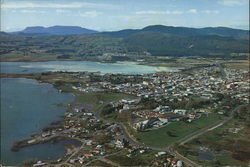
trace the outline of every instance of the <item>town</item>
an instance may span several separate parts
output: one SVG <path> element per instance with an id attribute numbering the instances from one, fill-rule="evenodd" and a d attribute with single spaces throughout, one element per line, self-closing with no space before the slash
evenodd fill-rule
<path id="1" fill-rule="evenodd" d="M 196 162 L 188 159 L 175 150 L 179 143 L 185 143 L 197 136 L 207 131 L 220 126 L 232 119 L 239 110 L 234 109 L 241 105 L 249 104 L 249 72 L 240 70 L 225 68 L 220 65 L 215 63 L 207 67 L 196 68 L 191 71 L 186 70 L 170 73 L 162 72 L 151 74 L 130 75 L 118 74 L 103 74 L 99 72 L 51 72 L 32 75 L 27 77 L 37 79 L 42 82 L 51 82 L 60 92 L 70 92 L 74 94 L 76 99 L 73 104 L 68 104 L 68 110 L 64 115 L 64 120 L 55 122 L 48 127 L 43 129 L 43 133 L 36 135 L 29 139 L 15 143 L 12 147 L 13 151 L 17 151 L 23 147 L 36 144 L 60 140 L 74 140 L 73 144 L 66 144 L 67 152 L 65 156 L 55 161 L 44 161 L 32 162 L 33 166 L 53 165 L 58 166 L 62 165 L 67 166 L 134 166 L 138 165 L 153 166 L 169 166 L 173 167 L 190 166 L 199 166 Z M 175 125 L 176 130 L 165 130 L 166 140 L 164 139 L 157 144 L 157 138 L 162 136 L 148 136 L 152 133 Z M 182 126 L 188 126 L 190 130 L 180 135 L 177 127 Z M 195 127 L 198 123 L 199 127 Z"/>

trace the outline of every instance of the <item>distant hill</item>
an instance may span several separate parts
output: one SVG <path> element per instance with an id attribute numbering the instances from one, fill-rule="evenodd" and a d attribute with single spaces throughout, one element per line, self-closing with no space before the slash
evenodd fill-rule
<path id="1" fill-rule="evenodd" d="M 105 35 L 113 37 L 117 37 L 121 38 L 126 37 L 133 34 L 140 32 L 140 30 L 138 29 L 123 29 L 125 30 L 116 31 L 112 31 L 108 32 L 110 31 L 104 32 L 100 32 L 101 35 Z"/>
<path id="2" fill-rule="evenodd" d="M 0 44 L 3 44 L 7 42 L 11 42 L 15 43 L 17 41 L 23 40 L 26 38 L 21 36 L 16 35 L 12 34 L 14 35 L 11 35 L 5 32 L 1 32 L 0 30 Z"/>
<path id="3" fill-rule="evenodd" d="M 111 36 L 116 37 L 126 37 L 133 34 L 141 32 L 157 32 L 169 34 L 179 36 L 196 36 L 211 35 L 228 36 L 241 39 L 249 39 L 249 31 L 245 30 L 235 29 L 224 27 L 216 27 L 198 28 L 178 27 L 169 26 L 159 25 L 151 25 L 153 26 L 148 26 L 142 29 L 133 29 L 135 30 L 130 29 L 118 31 L 108 32 L 102 32 L 102 34 Z"/>
<path id="4" fill-rule="evenodd" d="M 36 36 L 53 35 L 68 35 L 85 34 L 90 34 L 97 33 L 97 31 L 84 28 L 83 28 L 76 26 L 56 26 L 48 27 L 36 26 L 34 27 L 28 27 L 21 31 L 15 32 L 12 33 L 14 34 L 28 36 Z"/>
<path id="5" fill-rule="evenodd" d="M 101 35 L 105 35 L 113 37 L 117 37 L 122 38 L 130 36 L 130 35 L 142 32 L 156 32 L 168 34 L 178 36 L 194 36 L 215 35 L 228 37 L 232 37 L 242 39 L 249 39 L 249 31 L 245 30 L 235 29 L 224 27 L 213 27 L 199 28 L 177 27 L 171 26 L 157 25 L 153 25 L 140 29 L 127 29 L 116 31 L 99 32 L 97 31 L 84 28 L 76 26 L 63 26 L 41 27 L 43 26 L 28 27 L 21 31 L 10 33 L 13 34 L 27 36 L 33 36 L 56 35 L 72 35 L 91 34 L 95 34 L 97 33 Z"/>
<path id="6" fill-rule="evenodd" d="M 180 36 L 174 35 L 158 32 L 139 32 L 124 38 L 124 42 L 129 46 L 133 46 L 135 47 L 142 48 L 149 52 L 153 55 L 164 56 L 207 56 L 215 54 L 226 55 L 232 53 L 249 53 L 249 40 L 237 39 L 233 37 L 227 36 L 210 35 L 188 36 Z"/>
<path id="7" fill-rule="evenodd" d="M 142 29 L 132 29 L 110 32 L 104 32 L 96 33 L 96 31 L 88 30 L 78 27 L 67 27 L 57 26 L 45 28 L 43 27 L 29 27 L 17 34 L 12 34 L 1 32 L 0 35 L 0 53 L 2 60 L 17 59 L 24 57 L 29 58 L 29 60 L 44 60 L 51 59 L 49 60 L 65 59 L 69 60 L 73 58 L 79 60 L 93 60 L 94 56 L 101 57 L 104 55 L 130 55 L 134 56 L 138 55 L 147 56 L 151 54 L 153 56 L 171 56 L 175 57 L 184 56 L 191 56 L 221 58 L 230 58 L 232 53 L 240 55 L 244 55 L 249 52 L 249 31 L 221 27 L 213 28 L 202 28 L 198 29 L 194 28 L 178 27 L 173 27 L 157 25 L 155 26 L 149 26 Z M 80 34 L 78 33 L 88 32 L 90 34 Z M 25 35 L 20 35 L 21 32 Z M 59 35 L 63 33 L 65 35 Z"/>

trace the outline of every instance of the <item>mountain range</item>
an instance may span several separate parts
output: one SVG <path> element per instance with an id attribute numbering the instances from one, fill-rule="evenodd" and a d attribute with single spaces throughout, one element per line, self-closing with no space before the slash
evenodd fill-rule
<path id="1" fill-rule="evenodd" d="M 12 34 L 28 36 L 35 36 L 52 35 L 65 35 L 82 34 L 90 34 L 97 33 L 97 31 L 84 28 L 77 26 L 56 26 L 48 27 L 37 26 L 33 27 L 28 27 L 21 31 L 16 32 L 12 32 Z"/>
<path id="2" fill-rule="evenodd" d="M 76 58 L 81 60 L 95 56 L 124 54 L 129 55 L 148 55 L 148 53 L 153 56 L 172 56 L 176 57 L 183 56 L 216 57 L 230 58 L 231 53 L 242 55 L 249 54 L 249 30 L 244 30 L 221 27 L 195 28 L 165 26 L 161 25 L 156 25 L 138 29 L 129 29 L 117 31 L 104 32 L 100 32 L 79 27 L 71 26 L 38 27 L 28 27 L 22 31 L 10 33 L 0 32 L 0 54 L 2 59 L 15 58 L 30 55 L 27 57 L 40 58 L 48 56 L 54 60 L 55 57 L 66 59 Z"/>
<path id="3" fill-rule="evenodd" d="M 143 32 L 157 32 L 174 35 L 179 36 L 194 36 L 209 35 L 230 36 L 236 38 L 244 39 L 248 39 L 249 37 L 249 31 L 245 30 L 235 29 L 224 27 L 214 27 L 198 28 L 178 27 L 159 25 L 153 25 L 140 29 L 128 29 L 117 31 L 97 32 L 99 31 L 84 28 L 77 26 L 63 26 L 41 27 L 43 26 L 28 27 L 21 31 L 16 32 L 12 32 L 12 34 L 28 36 L 54 35 L 64 35 L 85 34 L 92 34 L 97 33 L 114 37 L 125 37 L 136 33 Z"/>

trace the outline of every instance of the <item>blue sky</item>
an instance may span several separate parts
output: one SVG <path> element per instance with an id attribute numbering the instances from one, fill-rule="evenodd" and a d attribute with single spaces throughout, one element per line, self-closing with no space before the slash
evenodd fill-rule
<path id="1" fill-rule="evenodd" d="M 130 28 L 134 29 L 156 24 L 174 26 L 197 27 L 210 27 L 223 26 L 242 29 L 249 29 L 249 0 L 2 0 L 1 9 L 1 31 L 14 31 L 23 29 L 29 26 L 42 26 L 67 25 L 80 26 L 101 31 L 125 29 Z"/>

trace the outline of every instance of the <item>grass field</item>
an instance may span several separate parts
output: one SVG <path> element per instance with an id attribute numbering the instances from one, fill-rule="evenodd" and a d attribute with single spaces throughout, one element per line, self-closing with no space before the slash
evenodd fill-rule
<path id="1" fill-rule="evenodd" d="M 250 67 L 249 64 L 249 60 L 240 60 L 234 61 L 236 60 L 229 60 L 231 61 L 226 61 L 225 64 L 226 67 L 229 68 L 237 69 L 246 70 L 248 71 Z"/>
<path id="2" fill-rule="evenodd" d="M 106 93 L 77 93 L 76 96 L 75 102 L 78 103 L 80 103 L 84 105 L 92 105 L 93 109 L 93 111 L 96 111 L 102 107 L 104 105 L 99 102 L 101 101 L 105 103 L 109 102 L 116 101 L 120 100 L 124 98 L 130 98 L 134 96 L 126 94 L 120 93 L 116 93 L 108 92 Z"/>
<path id="3" fill-rule="evenodd" d="M 173 122 L 168 125 L 164 127 L 159 129 L 146 132 L 138 132 L 136 136 L 136 137 L 139 141 L 144 143 L 150 145 L 158 147 L 165 147 L 176 142 L 186 136 L 196 131 L 220 120 L 220 116 L 216 114 L 211 114 L 207 117 L 203 116 L 199 119 L 191 123 L 186 123 L 181 121 L 179 122 Z M 167 133 L 167 132 L 171 132 L 176 135 L 174 136 L 176 137 L 170 136 Z"/>
<path id="4" fill-rule="evenodd" d="M 122 166 L 152 166 L 152 164 L 156 159 L 154 155 L 156 154 L 156 152 L 151 150 L 152 151 L 147 150 L 146 152 L 142 154 L 138 152 L 132 154 L 132 158 L 131 156 L 130 158 L 126 156 L 129 153 L 127 152 L 122 152 L 118 154 L 106 157 L 108 159 L 116 163 L 117 163 Z"/>
<path id="5" fill-rule="evenodd" d="M 185 144 L 183 148 L 180 147 L 178 148 L 179 152 L 185 155 L 186 150 L 198 150 L 201 146 L 209 148 L 212 152 L 221 151 L 229 153 L 225 155 L 214 154 L 214 161 L 209 161 L 201 160 L 196 156 L 187 154 L 187 157 L 199 163 L 199 164 L 203 164 L 209 166 L 224 166 L 228 165 L 233 166 L 247 166 L 248 163 L 250 163 L 250 128 L 246 126 L 244 122 L 240 122 L 239 120 L 233 119 L 224 125 L 214 130 L 202 135 L 195 139 Z M 226 130 L 230 128 L 236 128 L 243 127 L 238 133 L 231 133 Z M 196 142 L 199 141 L 199 144 Z"/>
<path id="6" fill-rule="evenodd" d="M 169 59 L 164 59 L 164 62 L 160 62 L 161 58 L 157 58 L 159 59 L 153 60 L 157 62 L 148 63 L 148 65 L 157 66 L 170 67 L 174 67 L 189 68 L 194 67 L 198 65 L 207 65 L 214 62 L 216 61 L 212 59 L 194 59 L 188 58 L 190 59 L 178 58 L 172 58 L 168 60 Z"/>
<path id="7" fill-rule="evenodd" d="M 102 161 L 98 160 L 97 160 L 93 162 L 88 165 L 89 166 L 95 166 L 98 167 L 96 166 L 103 167 L 108 167 L 111 165 L 109 164 L 108 164 Z"/>
<path id="8" fill-rule="evenodd" d="M 115 101 L 125 98 L 130 98 L 134 96 L 130 95 L 129 95 L 121 93 L 115 93 L 110 92 L 106 93 L 79 93 L 76 98 L 76 101 L 81 102 L 83 104 L 97 104 L 100 102 L 98 101 L 108 102 Z"/>

